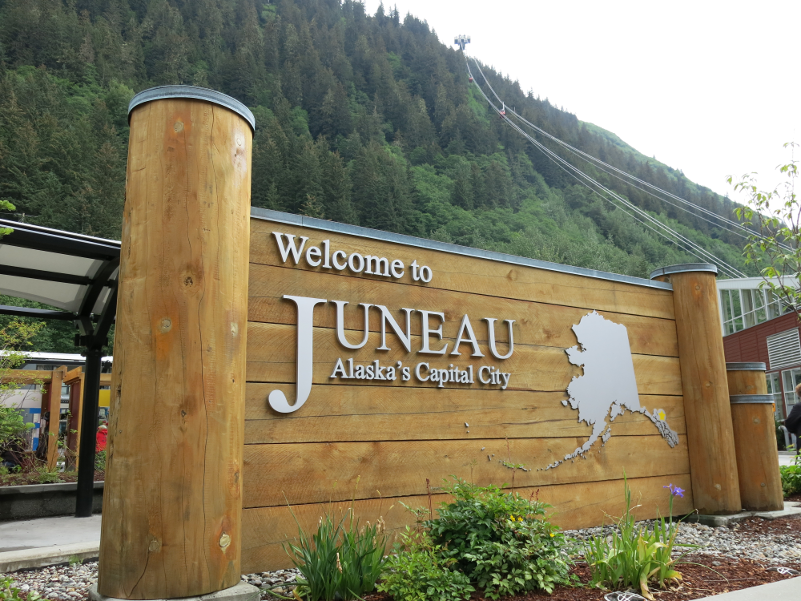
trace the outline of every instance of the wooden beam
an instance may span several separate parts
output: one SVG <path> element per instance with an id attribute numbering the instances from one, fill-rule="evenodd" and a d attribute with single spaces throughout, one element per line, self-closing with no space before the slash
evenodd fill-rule
<path id="1" fill-rule="evenodd" d="M 0 377 L 0 381 L 4 384 L 11 383 L 22 385 L 41 384 L 45 384 L 51 380 L 53 372 L 49 370 L 28 370 L 16 369 L 14 370 L 9 370 Z"/>
<path id="2" fill-rule="evenodd" d="M 81 372 L 78 377 L 74 378 L 69 382 L 70 386 L 70 401 L 69 405 L 70 417 L 68 422 L 67 443 L 67 448 L 73 459 L 71 465 L 74 469 L 78 468 L 79 461 L 78 452 L 80 440 L 82 411 L 83 407 L 83 400 L 84 378 Z"/>
<path id="3" fill-rule="evenodd" d="M 45 405 L 50 415 L 48 422 L 47 463 L 48 469 L 53 471 L 56 467 L 58 458 L 58 442 L 60 415 L 61 397 L 61 390 L 62 380 L 65 368 L 61 368 L 53 370 L 51 380 L 47 383 L 46 390 L 43 394 L 43 398 L 47 398 Z"/>
<path id="4" fill-rule="evenodd" d="M 71 384 L 73 380 L 81 378 L 83 373 L 83 366 L 78 366 L 67 372 L 64 376 L 64 384 Z"/>

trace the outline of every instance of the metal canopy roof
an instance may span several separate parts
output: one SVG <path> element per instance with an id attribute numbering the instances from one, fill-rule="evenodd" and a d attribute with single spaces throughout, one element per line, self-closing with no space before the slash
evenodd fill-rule
<path id="1" fill-rule="evenodd" d="M 81 335 L 80 345 L 92 346 L 103 343 L 116 311 L 116 287 L 119 268 L 120 242 L 0 219 L 0 226 L 13 229 L 12 233 L 0 238 L 0 293 L 39 302 L 63 309 L 59 311 L 15 307 L 0 305 L 0 314 L 76 321 Z"/>

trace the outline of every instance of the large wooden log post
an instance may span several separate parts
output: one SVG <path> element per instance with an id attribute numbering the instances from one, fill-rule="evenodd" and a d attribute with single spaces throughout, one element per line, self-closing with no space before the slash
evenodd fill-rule
<path id="1" fill-rule="evenodd" d="M 741 504 L 734 439 L 716 281 L 717 267 L 707 264 L 686 264 L 661 268 L 651 274 L 651 279 L 667 280 L 672 284 L 688 442 L 693 499 L 698 511 L 703 514 L 718 514 L 733 513 L 741 510 Z"/>
<path id="2" fill-rule="evenodd" d="M 780 510 L 784 507 L 773 414 L 775 409 L 772 396 L 768 395 L 764 363 L 726 363 L 731 406 L 740 491 L 743 509 L 759 511 Z"/>
<path id="3" fill-rule="evenodd" d="M 251 112 L 238 101 L 214 91 L 184 86 L 163 86 L 137 94 L 129 107 L 130 133 L 112 383 L 98 588 L 99 595 L 129 599 L 175 598 L 202 595 L 232 587 L 240 582 L 242 459 L 243 448 L 252 130 L 254 122 Z"/>

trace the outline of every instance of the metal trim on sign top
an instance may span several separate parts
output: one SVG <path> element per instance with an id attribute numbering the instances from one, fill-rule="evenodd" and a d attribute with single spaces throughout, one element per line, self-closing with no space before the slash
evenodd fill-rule
<path id="1" fill-rule="evenodd" d="M 255 118 L 253 114 L 244 104 L 232 97 L 217 91 L 196 86 L 176 85 L 165 85 L 147 89 L 135 95 L 128 106 L 128 118 L 129 122 L 133 109 L 148 102 L 165 99 L 192 99 L 206 101 L 226 108 L 238 114 L 248 122 L 252 130 L 255 131 Z"/>
<path id="2" fill-rule="evenodd" d="M 746 394 L 742 395 L 730 395 L 730 404 L 772 404 L 775 402 L 773 395 L 767 394 L 766 395 L 760 394 Z"/>
<path id="3" fill-rule="evenodd" d="M 727 371 L 766 371 L 766 364 L 763 362 L 727 362 L 726 367 Z"/>
<path id="4" fill-rule="evenodd" d="M 378 230 L 255 207 L 251 207 L 252 218 L 353 236 L 460 255 L 468 257 L 485 259 L 510 264 L 536 268 L 549 271 L 568 274 L 662 290 L 673 290 L 670 283 L 656 281 L 630 276 L 559 264 L 501 253 L 419 238 L 412 236 Z"/>
<path id="5" fill-rule="evenodd" d="M 716 274 L 718 273 L 718 269 L 714 264 L 698 263 L 692 263 L 688 264 L 680 264 L 663 267 L 655 270 L 650 274 L 649 278 L 653 279 L 661 276 L 673 274 L 693 272 L 710 272 Z"/>

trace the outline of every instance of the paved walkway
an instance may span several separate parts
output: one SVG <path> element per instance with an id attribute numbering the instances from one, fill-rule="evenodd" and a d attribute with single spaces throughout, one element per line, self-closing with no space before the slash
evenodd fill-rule
<path id="1" fill-rule="evenodd" d="M 41 567 L 70 561 L 76 559 L 82 560 L 97 557 L 99 550 L 101 516 L 98 514 L 88 518 L 77 518 L 70 516 L 63 516 L 20 521 L 0 522 L 0 573 L 16 571 L 20 569 Z"/>
<path id="2" fill-rule="evenodd" d="M 801 597 L 801 577 L 797 577 L 764 585 L 757 586 L 719 595 L 704 598 L 696 601 L 798 601 Z"/>
<path id="3" fill-rule="evenodd" d="M 101 515 L 96 514 L 88 518 L 77 518 L 70 516 L 63 516 L 21 521 L 0 522 L 0 553 L 38 548 L 43 548 L 76 543 L 99 543 L 100 537 Z"/>
<path id="4" fill-rule="evenodd" d="M 779 452 L 779 466 L 786 466 L 793 465 L 795 460 L 795 454 L 788 452 Z"/>

